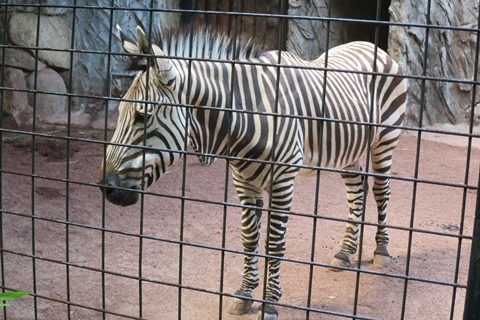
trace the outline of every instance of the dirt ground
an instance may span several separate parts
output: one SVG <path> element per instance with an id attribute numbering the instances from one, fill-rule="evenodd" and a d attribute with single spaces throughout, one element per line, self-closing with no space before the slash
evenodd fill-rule
<path id="1" fill-rule="evenodd" d="M 102 319 L 102 303 L 108 312 L 105 319 L 123 319 L 122 315 L 156 320 L 183 319 L 256 319 L 257 302 L 249 315 L 233 316 L 226 312 L 230 297 L 222 297 L 217 292 L 233 293 L 240 285 L 242 265 L 240 234 L 240 209 L 233 206 L 224 207 L 222 203 L 238 204 L 231 181 L 225 194 L 226 162 L 218 161 L 210 167 L 201 167 L 194 156 L 187 157 L 185 193 L 188 200 L 181 201 L 183 164 L 178 164 L 149 190 L 159 195 L 145 195 L 143 207 L 139 204 L 124 209 L 104 202 L 96 185 L 98 169 L 103 154 L 102 133 L 77 131 L 73 135 L 85 140 L 70 142 L 69 170 L 67 174 L 66 141 L 57 139 L 35 138 L 35 153 L 29 136 L 7 136 L 3 143 L 2 204 L 3 275 L 6 288 L 34 292 L 39 296 L 36 300 L 31 296 L 14 301 L 6 310 L 7 319 L 35 319 L 35 310 L 39 319 L 66 319 L 69 311 L 72 319 Z M 330 313 L 358 315 L 370 319 L 401 319 L 404 304 L 404 319 L 462 319 L 471 240 L 456 237 L 463 224 L 463 234 L 472 235 L 476 190 L 467 190 L 456 185 L 478 186 L 480 148 L 473 147 L 467 169 L 467 155 L 466 138 L 458 138 L 455 146 L 441 142 L 441 137 L 435 141 L 421 140 L 418 174 L 419 179 L 443 183 L 443 185 L 394 179 L 388 219 L 391 239 L 389 249 L 393 258 L 390 268 L 379 271 L 372 267 L 375 227 L 364 227 L 361 269 L 372 273 L 359 273 L 354 271 L 332 272 L 327 265 L 339 248 L 344 232 L 347 209 L 344 187 L 338 174 L 321 174 L 317 226 L 313 231 L 316 177 L 301 177 L 297 180 L 293 211 L 302 215 L 291 215 L 287 235 L 287 258 L 294 260 L 282 263 L 283 306 L 278 308 L 281 319 L 307 319 L 307 312 L 300 308 L 308 305 L 309 278 L 312 271 L 311 307 L 322 312 L 310 312 L 309 319 L 347 319 Z M 417 137 L 404 133 L 394 156 L 394 178 L 414 178 Z M 376 216 L 373 198 L 370 192 L 365 221 L 375 222 Z M 262 298 L 261 289 L 254 291 L 254 298 Z M 229 251 L 222 255 L 222 240 Z M 316 242 L 312 251 L 312 238 L 315 231 Z M 317 265 L 311 267 L 306 263 L 313 259 Z M 215 201 L 217 205 L 193 200 Z M 64 302 L 70 299 L 70 311 Z M 414 232 L 405 231 L 412 224 Z M 53 132 L 58 136 L 65 136 L 63 132 Z M 182 236 L 185 245 L 178 244 Z M 411 279 L 403 280 L 407 272 Z M 359 287 L 356 305 L 355 291 Z M 139 232 L 146 236 L 140 241 Z"/>

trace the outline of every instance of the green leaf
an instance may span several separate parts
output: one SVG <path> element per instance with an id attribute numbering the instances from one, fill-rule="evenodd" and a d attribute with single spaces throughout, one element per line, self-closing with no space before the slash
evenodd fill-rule
<path id="1" fill-rule="evenodd" d="M 28 292 L 18 291 L 13 291 L 15 292 L 10 292 L 0 293 L 0 300 L 10 300 L 19 298 L 23 296 L 28 295 Z M 3 306 L 4 305 L 0 305 L 1 306 Z"/>
<path id="2" fill-rule="evenodd" d="M 18 135 L 14 135 L 2 136 L 2 140 L 5 141 L 13 141 L 22 140 L 26 138 L 26 135 L 20 134 Z"/>
<path id="3" fill-rule="evenodd" d="M 0 303 L 0 307 L 7 307 L 11 305 L 7 304 Z"/>

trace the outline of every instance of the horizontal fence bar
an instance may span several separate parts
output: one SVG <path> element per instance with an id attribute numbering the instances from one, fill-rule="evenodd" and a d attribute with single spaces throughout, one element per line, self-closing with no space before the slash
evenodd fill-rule
<path id="1" fill-rule="evenodd" d="M 154 236 L 143 234 L 134 233 L 107 228 L 68 221 L 69 222 L 56 219 L 52 219 L 33 215 L 15 213 L 8 211 L 2 213 L 21 217 L 55 223 L 92 230 L 147 240 L 152 240 L 172 244 L 188 246 L 192 247 L 241 255 L 246 255 L 255 256 L 261 258 L 277 258 L 282 261 L 286 261 L 304 265 L 309 265 L 319 267 L 324 267 L 343 271 L 360 272 L 366 274 L 393 278 L 405 280 L 410 280 L 427 283 L 466 289 L 466 285 L 411 276 L 407 275 L 391 273 L 353 267 L 349 267 L 333 266 L 326 263 L 281 257 L 277 257 L 270 255 L 259 253 L 245 253 L 244 251 L 221 247 L 216 246 L 212 246 L 194 242 L 175 240 L 170 238 Z M 0 251 L 21 255 L 29 255 L 21 252 L 2 249 Z M 60 264 L 69 264 L 66 262 L 55 260 Z M 31 258 L 47 259 L 35 256 Z M 93 269 L 98 271 L 102 269 Z M 388 227 L 393 229 L 393 227 Z"/>
<path id="2" fill-rule="evenodd" d="M 409 275 L 382 272 L 373 270 L 350 267 L 333 266 L 326 263 L 281 257 L 258 253 L 246 253 L 243 251 L 233 249 L 210 246 L 192 242 L 188 242 L 158 237 L 139 235 L 121 231 L 101 228 L 92 228 L 98 231 L 104 231 L 108 233 L 134 237 L 141 237 L 144 239 L 197 248 L 210 250 L 245 256 L 245 255 L 254 256 L 265 259 L 272 258 L 277 258 L 282 261 L 304 265 L 334 269 L 339 271 L 343 271 L 359 273 L 396 279 L 412 281 L 449 287 L 453 287 L 461 289 L 466 289 L 468 285 L 417 277 Z M 191 289 L 191 286 L 148 278 L 111 271 L 104 269 L 86 266 L 87 265 L 72 262 L 68 262 L 20 252 L 6 249 L 0 249 L 4 254 L 6 253 L 30 258 L 34 259 L 77 268 L 117 276 L 134 280 L 139 280 L 152 283 L 185 288 L 186 289 Z M 197 288 L 194 290 L 212 293 L 221 294 L 218 292 L 206 289 Z M 220 293 L 224 295 L 234 296 L 233 295 L 225 293 Z M 263 300 L 257 300 L 260 302 L 266 302 Z M 75 224 L 70 225 L 75 226 Z"/>
<path id="3" fill-rule="evenodd" d="M 402 78 L 410 80 L 421 80 L 437 82 L 456 83 L 461 84 L 480 85 L 480 81 L 466 79 L 434 77 L 435 76 L 422 75 L 400 74 L 394 74 L 378 72 L 341 69 L 326 67 L 301 66 L 287 65 L 280 63 L 269 63 L 248 61 L 232 59 L 208 59 L 192 57 L 184 57 L 164 55 L 158 56 L 151 54 L 142 54 L 144 53 L 135 54 L 113 51 L 104 51 L 79 49 L 58 49 L 43 47 L 29 47 L 14 45 L 8 45 L 0 44 L 0 49 L 6 48 L 19 49 L 23 49 L 39 51 L 66 52 L 73 54 L 91 54 L 104 56 L 109 55 L 124 57 L 159 57 L 167 59 L 186 61 L 208 61 L 214 63 L 229 63 L 237 65 L 244 65 L 268 67 L 278 67 L 287 69 L 308 70 L 336 73 L 346 73 L 370 75 L 387 76 L 393 78 Z M 107 97 L 67 93 L 57 94 L 67 96 L 72 95 L 76 97 L 104 99 Z M 22 89 L 13 89 L 16 91 L 34 93 L 49 93 L 51 92 L 31 89 L 26 90 Z M 0 87 L 0 89 L 12 90 L 11 88 L 5 87 Z M 326 51 L 325 55 L 328 55 L 328 51 Z"/>
<path id="4" fill-rule="evenodd" d="M 160 149 L 143 146 L 134 146 L 138 150 L 171 152 L 186 156 L 211 156 L 231 162 L 246 161 L 278 166 L 288 166 L 300 169 L 349 174 L 359 174 L 365 177 L 379 177 L 405 182 L 447 187 L 464 190 L 464 197 L 467 191 L 477 191 L 477 206 L 473 236 L 463 235 L 463 230 L 453 233 L 416 228 L 391 225 L 382 225 L 373 222 L 359 221 L 360 226 L 379 227 L 387 227 L 394 230 L 464 240 L 472 241 L 472 255 L 468 285 L 456 282 L 458 274 L 453 282 L 436 280 L 422 277 L 363 269 L 361 263 L 356 267 L 339 267 L 324 263 L 306 260 L 281 257 L 258 253 L 250 253 L 221 246 L 213 246 L 200 243 L 150 235 L 139 232 L 128 232 L 105 227 L 104 223 L 100 226 L 70 221 L 68 216 L 64 219 L 52 219 L 34 213 L 35 201 L 32 201 L 32 212 L 17 212 L 0 208 L 1 221 L 5 222 L 5 217 L 17 217 L 32 220 L 32 232 L 35 231 L 34 222 L 42 221 L 64 226 L 97 231 L 102 233 L 103 241 L 106 233 L 120 235 L 140 240 L 140 251 L 142 240 L 149 240 L 189 247 L 242 256 L 249 255 L 268 260 L 273 258 L 302 265 L 353 272 L 359 275 L 370 275 L 437 285 L 455 289 L 467 289 L 464 320 L 480 319 L 480 307 L 478 303 L 480 295 L 480 177 L 478 185 L 469 184 L 468 180 L 464 183 L 456 183 L 405 176 L 376 174 L 368 172 L 326 168 L 318 166 L 292 165 L 287 163 L 230 156 L 222 156 L 185 150 L 174 150 Z M 315 17 L 310 16 L 246 12 L 170 9 L 138 8 L 126 6 L 111 6 L 36 4 L 0 3 L 0 10 L 4 10 L 5 17 L 15 9 L 38 9 L 37 17 L 40 17 L 40 9 L 45 8 L 84 10 L 105 10 L 111 14 L 110 25 L 113 20 L 113 13 L 117 12 L 134 11 L 150 13 L 150 23 L 154 13 L 192 14 L 234 17 L 239 18 L 247 17 L 286 20 L 301 20 L 326 23 L 350 23 L 379 26 L 387 26 L 431 30 L 478 33 L 478 29 L 470 26 L 453 26 L 428 23 L 407 23 L 360 19 L 328 17 L 323 16 Z M 375 320 L 380 319 L 356 314 L 356 308 L 352 314 L 298 305 L 292 305 L 235 295 L 223 292 L 223 285 L 218 291 L 184 284 L 158 280 L 158 279 L 109 270 L 103 267 L 98 268 L 66 260 L 53 259 L 43 256 L 33 249 L 32 254 L 0 247 L 3 265 L 9 254 L 32 259 L 35 269 L 35 261 L 44 261 L 64 266 L 68 268 L 76 268 L 99 273 L 103 276 L 108 275 L 138 281 L 141 297 L 142 293 L 141 286 L 143 282 L 166 286 L 173 288 L 184 290 L 215 295 L 221 297 L 240 298 L 260 303 L 264 303 L 296 310 L 352 319 Z M 33 161 L 31 174 L 13 170 L 5 170 L 0 162 L 0 180 L 7 175 L 30 178 L 32 182 L 32 198 L 35 190 L 33 181 L 41 180 L 67 183 L 67 201 L 69 185 L 76 185 L 96 188 L 107 187 L 112 189 L 133 191 L 142 195 L 141 210 L 143 216 L 143 196 L 152 196 L 183 201 L 182 205 L 186 202 L 215 205 L 235 209 L 251 209 L 288 214 L 292 216 L 345 223 L 351 220 L 331 216 L 242 205 L 225 201 L 214 201 L 183 195 L 179 196 L 147 191 L 101 185 L 96 182 L 83 182 L 68 178 L 68 164 L 72 163 L 69 153 L 66 157 L 67 171 L 67 179 L 56 178 L 35 173 Z M 473 133 L 472 124 L 468 133 L 438 130 L 421 127 L 398 126 L 315 117 L 279 114 L 274 112 L 247 112 L 251 114 L 268 117 L 278 117 L 336 123 L 360 125 L 379 128 L 392 128 L 420 134 L 428 132 L 448 136 L 468 138 L 468 157 L 472 154 L 472 139 L 480 139 L 480 134 Z M 71 142 L 88 143 L 95 147 L 102 147 L 105 155 L 107 145 L 131 147 L 127 144 L 107 142 L 107 118 L 105 122 L 104 135 L 103 140 L 71 137 L 70 112 L 69 109 L 68 126 L 68 135 L 62 136 L 43 132 L 35 132 L 35 119 L 32 131 L 28 131 L 0 128 L 3 146 L 8 145 L 9 135 L 20 135 L 31 138 L 38 144 L 38 138 L 59 140 L 67 142 L 69 151 Z M 35 50 L 38 59 L 38 51 L 62 52 L 70 53 L 70 68 L 73 68 L 73 55 L 87 54 L 127 58 L 133 55 L 110 50 L 106 51 L 75 49 L 73 39 L 71 49 L 57 49 L 39 46 L 37 37 L 37 45 L 32 47 L 7 44 L 0 44 L 0 49 L 4 54 L 4 63 L 7 49 Z M 94 99 L 106 103 L 110 102 L 153 103 L 145 100 L 130 100 L 112 97 L 110 92 L 106 95 L 98 95 L 52 92 L 42 90 L 16 89 L 0 86 L 1 94 L 19 92 L 36 95 L 45 94 L 56 96 L 64 96 L 69 99 L 76 98 Z M 129 319 L 143 319 L 141 310 L 139 316 L 128 315 L 105 307 L 105 295 L 102 308 L 97 308 L 64 299 L 58 299 L 35 293 L 29 295 L 34 298 L 101 313 L 104 319 L 108 316 L 112 316 Z M 361 72 L 330 68 L 315 68 L 303 66 L 288 66 L 280 63 L 272 64 L 219 59 L 208 62 L 228 63 L 264 67 L 302 69 L 330 73 L 352 73 L 376 76 L 383 76 L 388 74 L 376 72 Z M 415 81 L 431 81 L 441 83 L 452 83 L 479 86 L 480 81 L 468 79 L 428 76 L 424 75 L 387 75 Z M 192 110 L 199 107 L 208 110 L 220 110 L 213 106 L 173 105 L 171 106 Z M 206 61 L 205 59 L 164 56 L 161 57 L 186 61 L 188 63 L 195 61 Z M 135 75 L 108 71 L 111 76 L 131 77 Z M 244 113 L 244 111 L 227 108 L 220 111 L 235 113 Z M 14 290 L 1 282 L 0 287 L 2 291 Z M 105 199 L 103 199 L 102 213 L 105 217 Z M 153 57 L 153 55 L 140 54 L 136 56 Z M 223 234 L 224 238 L 226 230 L 224 221 Z M 105 291 L 105 283 L 102 281 L 102 290 Z M 139 268 L 143 267 L 140 256 Z M 106 252 L 102 252 L 103 263 Z M 66 231 L 67 242 L 70 234 Z M 35 315 L 37 315 L 37 307 L 35 303 Z M 474 100 L 470 107 L 475 108 Z M 180 259 L 186 258 L 180 253 Z M 3 152 L 3 148 L 0 152 L 0 159 Z M 0 242 L 4 239 L 0 234 Z M 33 160 L 35 153 L 32 149 Z M 70 82 L 73 73 L 71 70 Z"/>
<path id="5" fill-rule="evenodd" d="M 118 190 L 125 190 L 132 191 L 137 193 L 151 196 L 155 196 L 167 198 L 208 204 L 212 204 L 222 206 L 228 206 L 234 208 L 250 208 L 261 209 L 262 211 L 266 211 L 282 213 L 286 213 L 292 216 L 308 217 L 340 222 L 348 222 L 348 219 L 302 213 L 291 211 L 284 211 L 272 208 L 265 208 L 246 206 L 236 203 L 222 202 L 199 199 L 186 196 L 178 196 L 148 191 L 136 190 L 118 187 L 107 187 Z M 74 185 L 88 186 L 97 188 L 101 186 L 106 187 L 106 185 L 101 185 L 97 183 L 80 182 L 78 181 L 55 178 L 44 176 L 28 174 L 18 172 L 14 172 L 6 170 L 0 170 L 3 174 L 10 174 L 27 177 L 34 177 L 38 179 L 60 182 L 68 182 Z M 428 230 L 390 225 L 386 225 L 390 228 L 407 231 L 412 231 L 435 235 L 440 235 L 468 239 L 472 240 L 471 236 L 437 232 Z M 360 222 L 360 224 L 379 227 L 378 223 L 363 221 Z M 464 189 L 470 189 L 465 186 L 460 186 Z M 416 181 L 420 183 L 425 181 Z"/>
<path id="6" fill-rule="evenodd" d="M 80 308 L 83 309 L 97 312 L 115 316 L 128 319 L 145 320 L 145 318 L 140 318 L 127 315 L 116 312 L 106 309 L 102 309 L 91 307 L 86 305 L 64 300 L 57 299 L 38 294 L 29 293 L 29 296 L 38 298 L 44 300 L 49 301 Z M 16 289 L 14 288 L 4 286 L 0 286 L 2 290 L 16 291 Z M 47 259 L 38 258 L 38 260 L 46 261 L 56 263 Z M 69 264 L 64 264 L 67 265 Z"/>
<path id="7" fill-rule="evenodd" d="M 427 23 L 413 23 L 395 22 L 365 19 L 345 18 L 336 17 L 318 16 L 291 15 L 285 14 L 242 12 L 235 11 L 201 10 L 177 9 L 146 8 L 134 7 L 110 6 L 75 5 L 31 4 L 20 4 L 0 3 L 0 7 L 30 7 L 34 8 L 38 7 L 42 8 L 46 7 L 51 8 L 76 9 L 99 10 L 120 11 L 150 12 L 161 13 L 175 13 L 180 14 L 184 13 L 195 14 L 221 15 L 239 17 L 251 17 L 272 18 L 294 20 L 303 20 L 325 22 L 344 22 L 366 24 L 370 24 L 402 27 L 413 28 L 432 29 L 456 31 L 477 32 L 479 30 L 475 27 L 443 25 Z"/>

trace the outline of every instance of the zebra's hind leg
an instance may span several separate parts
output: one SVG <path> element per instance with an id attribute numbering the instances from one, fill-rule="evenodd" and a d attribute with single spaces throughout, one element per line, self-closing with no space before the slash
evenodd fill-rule
<path id="1" fill-rule="evenodd" d="M 387 248 L 389 240 L 389 236 L 386 227 L 387 204 L 390 197 L 390 188 L 389 183 L 390 179 L 386 178 L 382 178 L 376 177 L 374 182 L 373 191 L 377 205 L 378 213 L 378 225 L 377 232 L 375 237 L 377 246 L 374 253 L 374 257 L 373 264 L 375 268 L 385 268 L 389 266 L 391 258 L 388 252 Z"/>
<path id="2" fill-rule="evenodd" d="M 350 267 L 350 257 L 356 252 L 359 229 L 359 222 L 363 213 L 364 203 L 365 187 L 368 191 L 368 187 L 366 181 L 366 177 L 356 172 L 344 173 L 341 174 L 346 186 L 349 211 L 348 221 L 344 238 L 341 249 L 334 257 L 331 263 L 332 266 Z M 361 162 L 357 161 L 344 169 L 346 170 L 359 171 L 361 170 L 360 163 Z"/>
<path id="3" fill-rule="evenodd" d="M 245 182 L 240 178 L 234 174 L 233 179 L 241 203 L 243 207 L 242 212 L 242 241 L 245 253 L 244 262 L 244 266 L 242 284 L 239 290 L 235 291 L 235 295 L 240 296 L 245 298 L 234 298 L 228 308 L 228 313 L 238 315 L 247 313 L 250 309 L 253 303 L 252 296 L 252 291 L 259 285 L 258 260 L 258 248 L 260 236 L 260 221 L 263 203 L 261 191 Z M 258 208 L 249 208 L 255 206 Z"/>

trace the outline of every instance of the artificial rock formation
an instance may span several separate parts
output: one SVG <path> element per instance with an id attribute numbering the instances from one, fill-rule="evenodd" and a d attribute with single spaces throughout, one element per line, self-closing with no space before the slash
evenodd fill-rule
<path id="1" fill-rule="evenodd" d="M 23 116 L 26 114 L 30 115 L 31 108 L 29 107 L 27 95 L 27 88 L 23 72 L 21 69 L 7 67 L 4 71 L 3 86 L 10 89 L 3 90 L 2 110 L 4 115 L 4 126 L 8 128 L 17 128 L 25 125 L 29 123 L 28 117 Z"/>
<path id="2" fill-rule="evenodd" d="M 42 7 L 38 8 L 39 0 L 18 0 L 5 11 L 5 7 L 0 7 L 0 42 L 11 46 L 0 51 L 0 63 L 4 62 L 5 66 L 21 69 L 27 78 L 27 89 L 47 92 L 36 94 L 35 99 L 33 93 L 29 93 L 31 107 L 25 107 L 19 114 L 28 112 L 32 115 L 32 109 L 40 122 L 50 124 L 67 124 L 68 107 L 73 124 L 87 125 L 91 114 L 105 107 L 108 100 L 94 98 L 112 95 L 118 97 L 123 90 L 123 83 L 130 82 L 132 77 L 125 76 L 121 56 L 110 55 L 106 52 L 124 53 L 116 33 L 115 24 L 120 24 L 128 34 L 134 31 L 137 24 L 135 16 L 146 25 L 152 17 L 155 29 L 158 23 L 164 26 L 178 23 L 178 14 L 155 11 L 151 14 L 146 10 L 135 11 L 134 8 L 144 9 L 149 7 L 150 3 L 138 1 L 118 0 L 114 3 L 117 8 L 132 8 L 132 10 L 110 10 L 111 0 L 95 0 L 88 2 L 89 6 L 73 10 L 71 0 L 41 0 Z M 168 0 L 153 3 L 153 9 L 177 8 L 178 0 Z M 69 100 L 60 93 L 71 93 L 76 96 Z M 5 99 L 11 100 L 11 91 L 4 91 Z M 4 108 L 3 113 L 10 118 L 10 113 Z M 95 97 L 90 99 L 83 96 Z"/>
<path id="3" fill-rule="evenodd" d="M 473 98 L 473 84 L 444 81 L 450 79 L 472 82 L 475 70 L 480 77 L 478 66 L 474 66 L 477 35 L 479 2 L 467 0 L 434 0 L 429 11 L 426 6 L 427 2 L 411 0 L 393 0 L 390 7 L 391 22 L 415 24 L 425 24 L 429 15 L 431 25 L 463 28 L 466 30 L 450 30 L 410 26 L 390 26 L 389 52 L 403 67 L 406 75 L 424 76 L 437 79 L 424 81 L 409 79 L 409 107 L 407 111 L 407 116 L 412 125 L 419 125 L 420 109 L 423 100 L 424 108 L 422 125 L 440 123 L 460 123 L 465 121 L 465 110 L 472 107 L 472 101 L 476 102 L 480 101 L 480 88 L 476 88 L 476 96 Z"/>
<path id="4" fill-rule="evenodd" d="M 53 49 L 55 50 L 41 50 L 29 49 L 33 57 L 36 57 L 47 65 L 61 69 L 70 69 L 70 61 L 71 53 L 67 51 L 55 51 L 58 50 L 67 50 L 71 48 L 71 35 L 72 31 L 62 18 L 55 16 L 40 16 L 39 29 L 37 33 L 37 23 L 38 15 L 34 13 L 16 13 L 11 15 L 8 24 L 8 34 L 12 44 L 24 47 L 35 48 L 35 47 Z"/>
<path id="5" fill-rule="evenodd" d="M 477 88 L 475 97 L 473 97 L 473 84 L 458 83 L 445 81 L 450 79 L 472 81 L 475 70 L 476 29 L 478 25 L 479 0 L 432 0 L 430 10 L 426 9 L 427 1 L 406 0 L 392 0 L 389 7 L 381 8 L 379 17 L 376 8 L 377 1 L 364 1 L 360 6 L 356 1 L 340 0 L 336 1 L 322 0 L 289 0 L 289 15 L 315 17 L 319 19 L 290 19 L 287 49 L 307 59 L 314 59 L 327 49 L 327 35 L 329 47 L 356 40 L 364 40 L 377 43 L 391 55 L 403 67 L 405 75 L 414 76 L 424 76 L 436 79 L 424 81 L 409 79 L 407 125 L 418 126 L 422 101 L 424 105 L 422 125 L 431 125 L 437 123 L 458 123 L 465 122 L 465 110 L 480 100 L 480 88 Z M 375 24 L 368 20 L 383 20 L 406 25 L 379 26 L 379 35 L 375 40 Z M 451 30 L 435 28 L 418 27 L 414 24 L 427 24 L 427 13 L 430 17 L 430 25 L 461 28 L 466 30 Z M 343 21 L 336 21 L 337 18 L 362 19 L 365 22 Z M 428 46 L 425 45 L 428 31 Z M 381 1 L 382 6 L 389 2 Z M 335 18 L 329 21 L 328 17 Z"/>
<path id="6" fill-rule="evenodd" d="M 409 79 L 407 125 L 418 126 L 422 107 L 422 125 L 465 122 L 473 104 L 475 114 L 479 113 L 480 87 L 473 96 L 473 86 L 478 6 L 478 0 L 432 0 L 431 8 L 426 8 L 427 1 L 402 0 L 381 1 L 382 8 L 376 9 L 378 1 L 372 0 L 365 1 L 360 5 L 355 0 L 288 0 L 288 14 L 296 19 L 288 19 L 286 38 L 286 49 L 306 59 L 315 59 L 328 48 L 350 41 L 363 40 L 374 42 L 391 54 L 409 76 L 426 76 L 427 80 Z M 153 28 L 180 25 L 180 14 L 164 9 L 179 9 L 180 0 L 153 1 L 153 12 L 144 9 L 150 4 L 142 1 L 115 0 L 115 8 L 110 8 L 110 0 L 92 0 L 87 7 L 71 8 L 71 0 L 41 0 L 43 7 L 37 8 L 38 0 L 18 0 L 8 7 L 7 14 L 0 12 L 0 41 L 17 48 L 8 47 L 0 51 L 0 62 L 4 60 L 6 66 L 22 69 L 25 74 L 48 68 L 62 76 L 67 91 L 75 96 L 67 104 L 72 111 L 103 114 L 109 101 L 100 97 L 119 97 L 131 81 L 131 74 L 125 73 L 120 42 L 114 30 L 117 23 L 132 37 L 138 20 L 148 27 L 150 18 L 154 21 Z M 403 25 L 374 24 L 374 20 L 389 21 Z M 430 18 L 430 28 L 415 25 L 427 23 L 427 14 Z M 272 0 L 269 6 L 278 7 L 279 3 Z M 464 29 L 441 29 L 436 26 L 460 28 Z M 35 113 L 40 115 L 44 112 L 37 108 Z M 472 83 L 459 83 L 458 80 L 466 80 Z M 37 38 L 37 20 L 40 33 Z M 337 18 L 347 18 L 343 22 Z M 275 18 L 266 18 L 267 22 Z M 47 85 L 45 91 L 51 91 Z"/>

